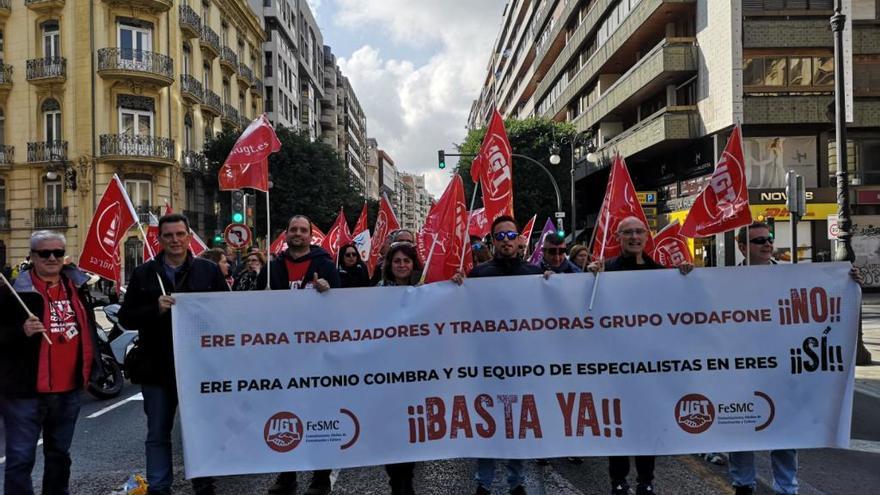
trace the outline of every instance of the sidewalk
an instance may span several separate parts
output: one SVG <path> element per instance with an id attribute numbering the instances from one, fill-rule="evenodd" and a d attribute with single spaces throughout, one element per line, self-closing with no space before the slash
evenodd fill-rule
<path id="1" fill-rule="evenodd" d="M 855 373 L 855 385 L 856 391 L 880 399 L 880 293 L 863 293 L 862 308 L 863 338 L 866 346 L 872 355 L 873 366 L 857 366 Z"/>

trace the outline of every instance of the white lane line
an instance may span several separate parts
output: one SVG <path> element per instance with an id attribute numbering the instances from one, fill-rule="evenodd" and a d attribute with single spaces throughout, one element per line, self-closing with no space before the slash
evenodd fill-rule
<path id="1" fill-rule="evenodd" d="M 0 465 L 4 464 L 6 460 L 6 457 L 4 456 L 2 457 L 0 457 Z M 43 444 L 43 439 L 41 438 L 39 438 L 37 443 L 37 447 L 38 447 Z"/>
<path id="2" fill-rule="evenodd" d="M 849 449 L 850 450 L 872 453 L 880 453 L 880 441 L 875 441 L 855 439 L 851 439 Z"/>
<path id="3" fill-rule="evenodd" d="M 133 401 L 138 401 L 143 400 L 142 392 L 136 394 L 97 411 L 86 417 L 88 419 L 94 419 L 127 403 Z"/>

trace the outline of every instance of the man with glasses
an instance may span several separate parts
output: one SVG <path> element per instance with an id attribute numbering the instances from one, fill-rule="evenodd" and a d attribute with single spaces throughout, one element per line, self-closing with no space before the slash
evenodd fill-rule
<path id="1" fill-rule="evenodd" d="M 488 261 L 492 258 L 492 255 L 489 248 L 482 238 L 475 236 L 470 236 L 473 262 L 475 266 Z"/>
<path id="2" fill-rule="evenodd" d="M 37 231 L 32 234 L 30 240 L 32 268 L 22 270 L 12 286 L 28 309 L 30 315 L 4 285 L 0 290 L 0 375 L 0 408 L 5 430 L 5 476 L 3 493 L 9 495 L 34 494 L 31 473 L 35 463 L 37 445 L 42 433 L 44 457 L 43 493 L 59 494 L 68 493 L 71 461 L 69 452 L 81 403 L 80 392 L 89 381 L 101 373 L 100 354 L 97 349 L 96 327 L 86 285 L 89 276 L 72 265 L 63 266 L 66 243 L 64 235 L 48 231 Z"/>
<path id="3" fill-rule="evenodd" d="M 543 252 L 542 267 L 544 271 L 551 271 L 555 273 L 582 273 L 582 270 L 569 260 L 567 259 L 566 254 L 567 249 L 565 239 L 555 234 L 546 235 L 543 245 Z"/>

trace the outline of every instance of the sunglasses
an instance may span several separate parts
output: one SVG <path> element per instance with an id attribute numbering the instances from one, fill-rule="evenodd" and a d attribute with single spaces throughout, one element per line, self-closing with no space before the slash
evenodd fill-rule
<path id="1" fill-rule="evenodd" d="M 55 250 L 32 250 L 33 253 L 37 254 L 40 258 L 47 259 L 53 256 L 57 259 L 62 259 L 65 254 L 65 249 L 57 249 Z"/>
<path id="2" fill-rule="evenodd" d="M 502 241 L 506 239 L 511 241 L 519 237 L 519 233 L 515 231 L 503 231 L 495 233 L 493 237 L 497 241 Z"/>
<path id="3" fill-rule="evenodd" d="M 564 255 L 565 253 L 565 248 L 553 248 L 545 247 L 543 249 L 546 254 L 559 255 Z"/>
<path id="4" fill-rule="evenodd" d="M 765 237 L 756 237 L 749 240 L 750 243 L 753 244 L 759 245 L 763 245 L 768 243 L 773 244 L 774 240 L 772 236 L 767 236 Z"/>
<path id="5" fill-rule="evenodd" d="M 343 256 L 348 257 L 357 257 L 357 253 L 355 252 L 348 252 Z"/>
<path id="6" fill-rule="evenodd" d="M 473 250 L 478 251 L 482 249 L 483 249 L 483 245 L 480 243 L 474 243 L 471 245 L 472 249 Z"/>

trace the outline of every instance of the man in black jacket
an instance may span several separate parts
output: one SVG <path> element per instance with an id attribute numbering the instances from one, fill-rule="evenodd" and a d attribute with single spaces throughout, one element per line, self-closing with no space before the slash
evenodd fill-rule
<path id="1" fill-rule="evenodd" d="M 0 412 L 4 422 L 6 450 L 5 475 L 3 493 L 8 495 L 33 494 L 32 473 L 36 458 L 37 443 L 42 433 L 44 454 L 43 493 L 68 493 L 71 460 L 69 452 L 80 407 L 81 389 L 101 373 L 95 322 L 86 284 L 89 277 L 72 265 L 63 265 L 66 243 L 63 235 L 48 231 L 38 231 L 31 234 L 30 245 L 34 268 L 22 271 L 12 285 L 27 308 L 27 312 L 5 286 L 0 287 Z"/>
<path id="2" fill-rule="evenodd" d="M 295 215 L 289 219 L 286 234 L 288 249 L 280 256 L 273 260 L 263 269 L 258 277 L 258 288 L 265 288 L 268 275 L 271 289 L 276 290 L 296 290 L 313 288 L 320 292 L 341 286 L 340 278 L 336 265 L 327 252 L 318 246 L 311 245 L 311 220 L 303 215 Z M 272 495 L 287 495 L 296 493 L 297 476 L 296 472 L 285 472 L 278 475 L 267 492 Z M 306 495 L 325 495 L 331 492 L 330 470 L 320 470 L 314 472 Z"/>
<path id="3" fill-rule="evenodd" d="M 173 478 L 171 435 L 178 399 L 175 377 L 171 320 L 171 307 L 175 304 L 174 293 L 228 291 L 228 286 L 218 265 L 206 259 L 194 258 L 188 250 L 192 234 L 186 217 L 179 214 L 170 214 L 159 218 L 159 241 L 161 250 L 154 259 L 136 267 L 132 275 L 119 315 L 120 324 L 126 328 L 138 328 L 139 342 L 143 355 L 142 366 L 131 371 L 134 380 L 141 383 L 148 430 L 146 442 L 146 471 L 150 494 L 170 494 Z M 193 488 L 197 494 L 214 494 L 212 479 L 193 479 Z"/>

